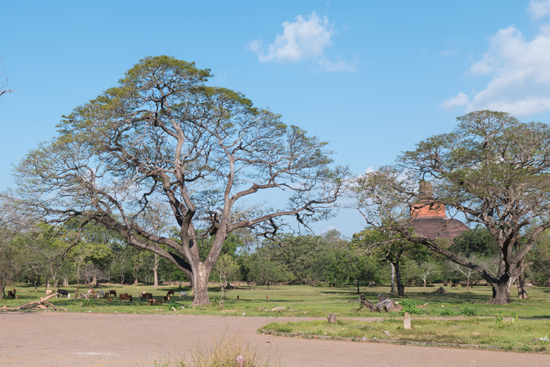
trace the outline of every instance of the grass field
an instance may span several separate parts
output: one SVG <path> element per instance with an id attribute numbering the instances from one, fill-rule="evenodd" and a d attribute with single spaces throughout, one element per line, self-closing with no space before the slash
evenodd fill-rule
<path id="1" fill-rule="evenodd" d="M 107 285 L 100 285 L 96 290 L 106 290 L 113 289 L 119 293 L 128 293 L 134 296 L 134 302 L 120 302 L 117 298 L 109 303 L 104 299 L 86 301 L 74 299 L 75 286 L 65 287 L 71 294 L 71 298 L 62 297 L 51 300 L 54 305 L 64 307 L 73 312 L 130 313 L 174 313 L 173 306 L 178 314 L 202 314 L 226 316 L 266 316 L 323 317 L 330 313 L 334 313 L 341 317 L 370 317 L 374 316 L 393 317 L 398 315 L 372 313 L 366 309 L 357 312 L 358 302 L 348 302 L 359 298 L 354 287 L 314 287 L 302 285 L 279 286 L 268 290 L 263 286 L 254 286 L 249 290 L 245 287 L 229 290 L 223 308 L 218 305 L 220 293 L 218 286 L 209 289 L 212 305 L 202 307 L 191 308 L 192 300 L 173 296 L 170 303 L 147 306 L 147 302 L 136 300 L 136 296 L 143 291 L 150 292 L 159 300 L 170 290 L 177 292 L 181 289 L 176 286 L 162 286 L 156 290 L 151 286 L 143 285 L 133 286 Z M 408 287 L 406 291 L 406 298 L 417 300 L 421 304 L 428 303 L 422 314 L 429 316 L 452 316 L 464 314 L 464 307 L 475 310 L 466 315 L 531 318 L 550 321 L 550 288 L 536 287 L 528 289 L 530 300 L 520 300 L 514 299 L 512 303 L 506 306 L 485 304 L 491 295 L 491 287 L 476 287 L 467 292 L 465 288 L 447 288 L 449 294 L 435 294 L 436 287 Z M 28 302 L 37 300 L 44 295 L 44 287 L 35 293 L 33 287 L 23 284 L 7 287 L 11 289 L 16 288 L 20 300 L 4 299 L 0 301 L 0 307 L 4 305 L 11 307 L 18 306 Z M 367 299 L 374 303 L 377 299 L 377 294 L 381 292 L 387 295 L 388 286 L 371 288 L 366 287 L 361 289 Z M 283 312 L 270 312 L 275 307 L 286 307 Z M 85 292 L 88 287 L 81 287 L 79 292 Z M 189 288 L 184 287 L 180 290 L 189 292 Z M 392 296 L 398 303 L 401 298 Z M 517 292 L 514 286 L 511 292 Z"/>
<path id="2" fill-rule="evenodd" d="M 272 323 L 262 327 L 260 331 L 269 331 L 277 333 L 288 333 L 327 338 L 350 338 L 354 340 L 377 341 L 387 339 L 405 342 L 422 342 L 437 345 L 445 344 L 450 346 L 461 345 L 488 347 L 499 350 L 510 351 L 548 353 L 550 348 L 550 321 L 526 320 L 511 318 L 473 318 L 454 320 L 434 320 L 428 319 L 412 320 L 413 330 L 404 330 L 402 319 L 389 318 L 379 322 L 371 322 L 367 323 L 349 319 L 340 321 L 336 324 L 329 324 L 326 320 L 303 321 L 284 323 Z"/>

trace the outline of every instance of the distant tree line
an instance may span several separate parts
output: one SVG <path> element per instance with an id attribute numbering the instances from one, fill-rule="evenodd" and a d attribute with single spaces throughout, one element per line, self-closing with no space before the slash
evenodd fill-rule
<path id="1" fill-rule="evenodd" d="M 468 287 L 486 283 L 479 275 L 441 256 L 433 256 L 422 246 L 397 238 L 389 240 L 383 234 L 369 227 L 348 239 L 334 229 L 319 236 L 285 234 L 251 245 L 246 243 L 246 238 L 231 234 L 224 243 L 222 253 L 209 279 L 230 289 L 236 281 L 273 288 L 281 284 L 299 284 L 333 286 L 352 285 L 359 294 L 362 286 L 387 285 L 389 290 L 403 295 L 407 286 L 425 286 L 435 283 L 461 284 Z M 104 282 L 126 284 L 144 283 L 154 285 L 164 282 L 189 282 L 190 278 L 164 258 L 156 258 L 150 251 L 140 251 L 129 245 L 116 233 L 91 223 L 82 227 L 69 225 L 62 226 L 40 224 L 29 230 L 9 236 L 6 228 L 1 229 L 0 284 L 3 290 L 13 282 L 22 282 L 41 287 L 49 286 L 53 288 L 73 284 L 87 286 Z M 478 226 L 456 238 L 450 250 L 469 259 L 475 259 L 491 271 L 498 272 L 498 248 L 484 227 Z M 550 277 L 550 234 L 545 233 L 529 256 L 526 276 L 532 283 L 546 285 Z M 205 243 L 201 246 L 203 259 L 209 252 L 209 243 Z"/>

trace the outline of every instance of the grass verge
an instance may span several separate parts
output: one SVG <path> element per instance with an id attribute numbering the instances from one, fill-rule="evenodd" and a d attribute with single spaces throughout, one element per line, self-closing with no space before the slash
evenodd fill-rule
<path id="1" fill-rule="evenodd" d="M 550 353 L 550 322 L 542 320 L 523 320 L 515 318 L 474 318 L 443 320 L 419 319 L 412 319 L 413 330 L 404 330 L 402 318 L 391 318 L 376 322 L 363 322 L 355 320 L 339 320 L 337 324 L 330 324 L 324 320 L 290 322 L 286 323 L 272 323 L 260 328 L 257 332 L 266 332 L 278 335 L 301 336 L 311 338 L 322 338 L 377 342 L 375 341 L 391 340 L 400 342 L 427 343 L 427 345 L 450 346 L 464 346 L 470 348 L 488 348 L 508 351 L 542 353 Z"/>

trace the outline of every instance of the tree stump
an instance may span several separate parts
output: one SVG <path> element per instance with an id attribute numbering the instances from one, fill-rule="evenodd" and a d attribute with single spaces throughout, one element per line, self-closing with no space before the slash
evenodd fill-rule
<path id="1" fill-rule="evenodd" d="M 405 312 L 404 315 L 404 329 L 412 329 L 411 324 L 410 314 L 407 312 Z"/>
<path id="2" fill-rule="evenodd" d="M 448 292 L 442 287 L 438 288 L 434 293 L 443 294 L 447 294 Z"/>
<path id="3" fill-rule="evenodd" d="M 372 311 L 380 312 L 383 310 L 387 312 L 397 312 L 401 311 L 402 307 L 390 299 L 386 299 L 374 305 Z"/>
<path id="4" fill-rule="evenodd" d="M 364 294 L 361 294 L 360 297 L 359 302 L 360 300 L 360 309 L 365 308 L 367 308 L 372 311 L 373 307 L 373 304 L 368 301 L 365 297 Z"/>
<path id="5" fill-rule="evenodd" d="M 331 323 L 337 323 L 337 316 L 335 314 L 331 313 L 330 313 L 327 318 L 328 322 Z"/>

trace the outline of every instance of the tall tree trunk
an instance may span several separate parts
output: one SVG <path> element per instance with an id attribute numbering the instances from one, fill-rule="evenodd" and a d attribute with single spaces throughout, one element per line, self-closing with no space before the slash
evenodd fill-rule
<path id="1" fill-rule="evenodd" d="M 404 296 L 404 293 L 405 287 L 402 282 L 401 278 L 400 265 L 399 261 L 398 261 L 393 264 L 394 265 L 395 273 L 395 277 L 397 289 L 397 292 L 399 296 Z"/>
<path id="2" fill-rule="evenodd" d="M 207 268 L 203 262 L 199 262 L 193 270 L 193 284 L 195 293 L 193 302 L 191 306 L 197 306 L 210 305 L 210 300 L 208 294 L 208 280 L 212 269 Z"/>
<path id="3" fill-rule="evenodd" d="M 470 289 L 470 273 L 469 271 L 467 278 L 467 290 L 469 293 Z"/>
<path id="4" fill-rule="evenodd" d="M 496 304 L 503 305 L 507 304 L 511 302 L 511 296 L 510 298 L 508 279 L 504 280 L 506 281 L 501 281 L 497 283 L 492 283 L 493 290 L 492 297 L 488 302 L 490 304 Z"/>
<path id="5" fill-rule="evenodd" d="M 80 285 L 80 264 L 78 264 L 77 267 L 77 287 L 81 286 Z"/>
<path id="6" fill-rule="evenodd" d="M 529 298 L 525 288 L 525 275 L 523 271 L 519 276 L 518 275 L 517 282 L 518 298 L 521 299 L 527 299 Z"/>
<path id="7" fill-rule="evenodd" d="M 357 278 L 356 280 L 357 294 L 360 294 L 360 292 L 359 279 Z"/>
<path id="8" fill-rule="evenodd" d="M 158 267 L 159 263 L 158 256 L 155 252 L 154 257 L 154 265 L 152 269 L 153 270 L 154 280 L 154 286 L 153 286 L 155 289 L 158 288 L 159 284 L 158 283 Z"/>
<path id="9" fill-rule="evenodd" d="M 395 267 L 393 263 L 390 263 L 391 267 L 391 293 L 396 293 L 395 280 Z"/>

